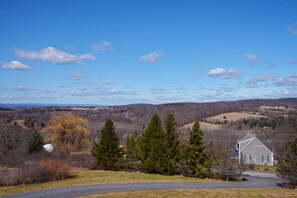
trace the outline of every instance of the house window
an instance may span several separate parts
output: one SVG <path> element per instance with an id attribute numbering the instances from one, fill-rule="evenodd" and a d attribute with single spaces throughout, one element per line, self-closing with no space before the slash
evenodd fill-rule
<path id="1" fill-rule="evenodd" d="M 245 155 L 245 161 L 251 161 L 251 155 Z"/>
<path id="2" fill-rule="evenodd" d="M 267 155 L 262 155 L 262 162 L 269 162 L 269 156 Z"/>

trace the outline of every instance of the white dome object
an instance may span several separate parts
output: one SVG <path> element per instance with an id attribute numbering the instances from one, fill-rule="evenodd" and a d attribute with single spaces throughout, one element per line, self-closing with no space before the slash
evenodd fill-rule
<path id="1" fill-rule="evenodd" d="M 48 152 L 52 152 L 53 150 L 53 145 L 51 144 L 47 144 L 43 145 L 44 149 Z"/>

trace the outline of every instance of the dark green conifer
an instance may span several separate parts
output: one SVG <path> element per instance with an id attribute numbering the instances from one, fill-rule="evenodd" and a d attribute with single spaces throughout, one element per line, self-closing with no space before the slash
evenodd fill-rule
<path id="1" fill-rule="evenodd" d="M 166 158 L 166 163 L 165 170 L 166 174 L 172 175 L 172 174 L 176 173 L 177 166 L 180 158 L 180 142 L 178 138 L 178 134 L 176 130 L 176 125 L 177 125 L 174 114 L 168 114 L 164 121 L 165 129 L 165 138 Z"/>
<path id="2" fill-rule="evenodd" d="M 279 153 L 281 154 L 277 156 L 278 165 L 277 163 L 277 174 L 281 177 L 290 181 L 289 182 L 290 187 L 295 188 L 297 185 L 297 135 L 293 140 L 292 142 L 288 142 L 284 148 L 283 152 Z"/>
<path id="3" fill-rule="evenodd" d="M 186 161 L 187 165 L 191 171 L 190 175 L 196 177 L 206 177 L 208 173 L 207 165 L 208 161 L 206 152 L 206 148 L 203 141 L 203 134 L 201 130 L 200 131 L 200 126 L 198 121 L 196 121 L 193 126 L 191 131 L 190 132 L 190 136 L 188 145 L 187 150 L 187 157 Z"/>
<path id="4" fill-rule="evenodd" d="M 140 149 L 139 153 L 140 161 L 141 161 L 140 166 L 143 171 L 149 173 L 159 174 L 163 174 L 164 173 L 165 163 L 165 152 L 164 137 L 164 133 L 159 115 L 158 114 L 154 114 L 148 126 L 143 132 L 140 138 L 139 145 L 139 149 Z"/>
<path id="5" fill-rule="evenodd" d="M 111 119 L 108 119 L 105 124 L 103 128 L 100 131 L 100 136 L 99 143 L 94 143 L 94 147 L 93 148 L 92 153 L 96 160 L 96 164 L 100 167 L 107 170 L 118 170 L 121 164 L 122 160 L 122 154 L 121 152 L 119 139 L 116 133 L 114 125 Z"/>
<path id="6" fill-rule="evenodd" d="M 42 136 L 38 131 L 34 131 L 31 135 L 29 139 L 28 146 L 28 152 L 30 153 L 39 152 L 43 150 L 44 140 Z"/>
<path id="7" fill-rule="evenodd" d="M 132 169 L 137 169 L 138 159 L 139 159 L 138 154 L 138 142 L 137 133 L 135 132 L 130 136 L 129 134 L 126 140 L 125 151 L 125 160 L 127 168 Z"/>

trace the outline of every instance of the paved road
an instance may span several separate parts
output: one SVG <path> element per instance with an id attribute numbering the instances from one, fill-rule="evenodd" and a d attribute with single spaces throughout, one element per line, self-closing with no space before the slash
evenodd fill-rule
<path id="1" fill-rule="evenodd" d="M 21 197 L 24 198 L 41 198 L 39 197 L 48 198 L 61 197 L 65 198 L 72 197 L 76 197 L 86 195 L 116 192 L 140 191 L 145 190 L 167 190 L 182 189 L 213 188 L 270 188 L 279 187 L 279 185 L 283 180 L 276 177 L 258 177 L 246 175 L 245 176 L 249 181 L 239 182 L 213 183 L 199 182 L 175 182 L 171 183 L 167 182 L 157 183 L 141 183 L 119 184 L 105 184 L 84 186 L 70 187 L 50 189 L 30 192 L 6 196 L 4 197 L 15 198 Z"/>

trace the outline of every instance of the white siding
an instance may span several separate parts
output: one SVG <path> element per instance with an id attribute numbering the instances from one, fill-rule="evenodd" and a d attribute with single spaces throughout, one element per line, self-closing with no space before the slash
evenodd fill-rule
<path id="1" fill-rule="evenodd" d="M 241 151 L 242 156 L 249 155 L 251 155 L 251 161 L 247 161 L 246 163 L 252 163 L 266 165 L 273 165 L 273 154 L 261 141 L 256 138 L 254 140 Z M 266 163 L 265 161 L 266 158 Z"/>

